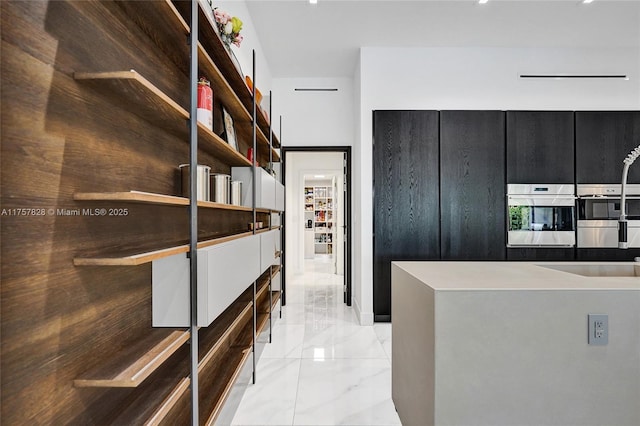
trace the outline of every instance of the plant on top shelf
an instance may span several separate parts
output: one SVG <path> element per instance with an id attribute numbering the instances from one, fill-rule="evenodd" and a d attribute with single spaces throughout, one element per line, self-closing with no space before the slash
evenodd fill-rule
<path id="1" fill-rule="evenodd" d="M 241 20 L 235 16 L 233 17 L 228 13 L 217 8 L 214 8 L 214 14 L 215 20 L 222 40 L 228 49 L 231 43 L 239 47 L 243 40 L 243 36 L 240 33 L 243 24 Z"/>

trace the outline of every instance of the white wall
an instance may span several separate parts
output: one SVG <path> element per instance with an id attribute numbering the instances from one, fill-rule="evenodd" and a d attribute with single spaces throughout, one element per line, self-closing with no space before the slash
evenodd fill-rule
<path id="1" fill-rule="evenodd" d="M 305 79 L 287 78 L 273 80 L 273 104 L 274 128 L 279 132 L 279 115 L 283 117 L 281 142 L 283 146 L 352 146 L 354 142 L 355 116 L 352 78 L 325 78 Z M 321 91 L 315 92 L 295 91 L 296 88 L 337 88 L 338 91 L 325 92 Z"/>
<path id="2" fill-rule="evenodd" d="M 373 265 L 372 242 L 372 111 L 379 109 L 476 109 L 593 110 L 640 109 L 640 52 L 633 49 L 446 48 L 362 48 L 354 83 L 356 96 L 360 93 L 359 102 L 355 106 L 358 116 L 357 128 L 358 142 L 354 147 L 354 210 L 355 268 L 354 303 L 363 324 L 372 316 L 372 273 Z M 628 74 L 630 80 L 522 80 L 517 77 L 521 73 L 555 74 L 560 73 L 598 74 L 603 73 Z"/>

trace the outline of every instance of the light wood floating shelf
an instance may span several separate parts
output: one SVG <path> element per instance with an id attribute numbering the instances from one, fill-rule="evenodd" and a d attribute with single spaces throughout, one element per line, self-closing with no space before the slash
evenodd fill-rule
<path id="1" fill-rule="evenodd" d="M 224 343 L 229 337 L 243 322 L 245 316 L 252 313 L 253 302 L 250 301 L 232 323 L 225 331 L 220 337 L 216 343 L 209 351 L 200 361 L 198 366 L 199 372 L 213 359 L 214 359 L 220 350 L 224 348 Z"/>
<path id="2" fill-rule="evenodd" d="M 231 372 L 231 374 L 223 378 L 225 384 L 220 397 L 213 406 L 210 412 L 206 407 L 202 406 L 201 413 L 201 418 L 207 418 L 207 421 L 203 424 L 210 425 L 214 424 L 223 406 L 230 394 L 231 390 L 247 361 L 252 354 L 251 347 L 241 346 L 236 346 L 229 349 L 225 357 L 219 361 L 227 365 L 235 366 Z"/>
<path id="3" fill-rule="evenodd" d="M 110 256 L 94 257 L 76 257 L 73 261 L 75 266 L 136 266 L 176 254 L 185 253 L 189 252 L 189 245 L 186 244 L 163 249 L 128 255 L 116 254 Z M 198 243 L 197 248 L 199 249 L 246 237 L 253 235 L 252 231 L 203 241 Z"/>
<path id="4" fill-rule="evenodd" d="M 92 193 L 78 193 L 74 194 L 74 200 L 81 201 L 115 201 L 150 204 L 176 206 L 189 206 L 189 199 L 184 197 L 173 196 L 137 191 L 126 191 L 124 192 Z M 197 201 L 198 207 L 216 209 L 242 211 L 250 212 L 252 209 L 248 207 L 204 201 Z"/>
<path id="5" fill-rule="evenodd" d="M 113 103 L 121 107 L 125 107 L 132 113 L 160 128 L 182 138 L 185 142 L 188 141 L 188 128 L 184 122 L 190 118 L 188 112 L 146 79 L 134 70 L 127 71 L 103 72 L 74 72 L 74 79 L 91 86 L 97 91 L 103 94 Z M 199 145 L 206 151 L 216 155 L 222 160 L 233 166 L 251 166 L 251 162 L 221 138 L 198 122 L 198 133 Z"/>
<path id="6" fill-rule="evenodd" d="M 256 335 L 259 335 L 264 329 L 269 319 L 269 312 L 259 312 L 258 315 Z M 272 298 L 271 313 L 277 305 L 280 298 L 280 291 L 272 291 Z"/>
<path id="7" fill-rule="evenodd" d="M 147 338 L 139 341 L 132 345 L 123 358 L 117 358 L 110 364 L 105 365 L 94 371 L 87 373 L 85 377 L 74 380 L 74 386 L 79 387 L 137 387 L 189 339 L 189 331 L 184 331 L 154 330 Z M 159 335 L 166 335 L 162 340 L 154 344 Z M 141 349 L 152 348 L 140 355 Z"/>
<path id="8" fill-rule="evenodd" d="M 151 426 L 160 425 L 162 421 L 169 414 L 173 408 L 179 401 L 182 396 L 188 391 L 191 383 L 190 378 L 183 378 L 171 392 L 161 403 L 152 415 L 144 424 L 146 426 Z"/>

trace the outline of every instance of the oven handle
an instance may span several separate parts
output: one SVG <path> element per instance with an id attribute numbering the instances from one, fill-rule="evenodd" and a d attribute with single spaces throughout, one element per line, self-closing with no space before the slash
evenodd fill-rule
<path id="1" fill-rule="evenodd" d="M 576 198 L 581 199 L 585 199 L 589 200 L 593 199 L 600 200 L 620 200 L 621 196 L 620 195 L 612 196 L 606 195 L 608 196 L 592 195 L 590 196 L 579 196 Z M 625 196 L 626 200 L 635 199 L 637 200 L 640 199 L 640 195 L 635 195 L 637 196 Z"/>
<path id="2" fill-rule="evenodd" d="M 578 198 L 574 196 L 558 195 L 537 195 L 533 196 L 529 195 L 517 195 L 507 194 L 508 199 L 509 198 L 516 199 L 547 199 L 570 200 L 574 200 Z"/>

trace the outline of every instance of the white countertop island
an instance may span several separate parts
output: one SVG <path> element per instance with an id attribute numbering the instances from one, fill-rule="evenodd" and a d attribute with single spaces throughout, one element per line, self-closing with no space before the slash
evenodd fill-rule
<path id="1" fill-rule="evenodd" d="M 597 425 L 640 426 L 640 277 L 635 276 L 634 263 L 502 262 L 392 262 L 392 395 L 404 426 L 449 425 L 537 425 Z M 603 346 L 588 345 L 587 314 L 608 314 L 608 344 Z"/>

